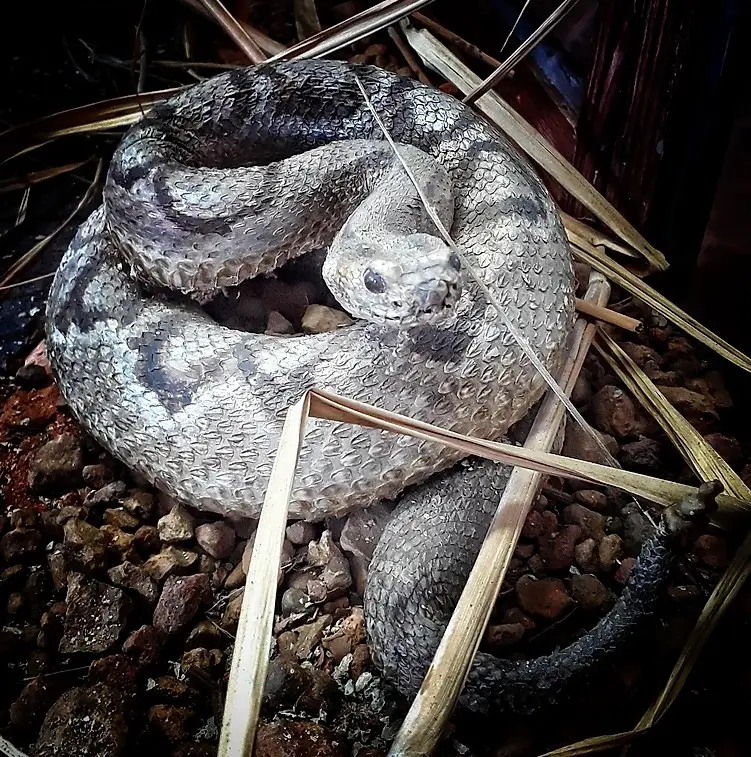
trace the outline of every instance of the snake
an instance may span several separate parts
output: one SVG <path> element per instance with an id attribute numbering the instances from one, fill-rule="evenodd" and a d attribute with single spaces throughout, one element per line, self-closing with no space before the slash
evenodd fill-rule
<path id="1" fill-rule="evenodd" d="M 259 517 L 288 408 L 310 388 L 322 389 L 464 434 L 496 440 L 528 413 L 546 388 L 517 335 L 551 374 L 560 367 L 574 319 L 574 276 L 564 226 L 545 184 L 509 140 L 479 115 L 446 93 L 378 68 L 328 60 L 277 62 L 229 71 L 196 84 L 153 106 L 123 136 L 108 167 L 100 205 L 81 225 L 63 257 L 50 289 L 46 317 L 48 355 L 59 389 L 72 414 L 102 447 L 165 494 L 200 510 L 233 517 Z M 390 499 L 454 467 L 466 455 L 446 446 L 365 426 L 309 419 L 289 503 L 289 518 L 320 521 Z M 292 336 L 246 332 L 221 325 L 203 307 L 220 293 L 256 278 L 272 277 L 282 263 L 327 248 L 322 274 L 333 295 L 353 319 L 352 325 L 324 333 Z M 471 542 L 482 530 L 479 501 L 496 501 L 503 467 L 468 482 L 453 478 L 451 507 Z M 420 662 L 389 664 L 383 628 L 385 573 L 376 568 L 368 595 L 370 637 L 401 687 L 411 691 Z M 412 508 L 412 525 L 440 551 L 441 529 Z M 455 247 L 439 234 L 426 203 L 450 231 Z M 408 648 L 422 632 L 412 625 L 397 646 Z M 453 544 L 441 553 L 460 567 L 460 548 Z M 429 489 L 418 498 L 431 513 L 436 501 Z M 409 560 L 407 544 L 391 548 Z M 406 678 L 394 672 L 406 663 L 411 671 Z"/>

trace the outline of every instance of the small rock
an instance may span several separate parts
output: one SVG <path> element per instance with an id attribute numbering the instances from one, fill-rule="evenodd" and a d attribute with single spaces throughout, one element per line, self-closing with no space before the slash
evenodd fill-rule
<path id="1" fill-rule="evenodd" d="M 207 619 L 203 619 L 191 631 L 188 636 L 185 644 L 189 648 L 203 647 L 208 648 L 224 648 L 228 641 L 227 637 L 222 633 L 215 623 Z"/>
<path id="2" fill-rule="evenodd" d="M 60 644 L 60 651 L 64 654 L 80 652 L 98 654 L 105 652 L 115 646 L 125 628 L 132 604 L 130 600 L 121 590 L 91 579 L 86 579 L 79 574 L 69 577 L 69 584 L 66 600 L 67 609 L 63 637 Z"/>
<path id="3" fill-rule="evenodd" d="M 4 564 L 9 565 L 31 561 L 38 557 L 42 548 L 42 536 L 36 529 L 24 528 L 16 528 L 5 533 L 0 539 L 0 555 Z"/>
<path id="4" fill-rule="evenodd" d="M 115 472 L 111 467 L 101 463 L 85 465 L 82 471 L 82 479 L 85 484 L 95 490 L 98 490 L 110 483 L 115 479 Z"/>
<path id="5" fill-rule="evenodd" d="M 137 665 L 127 656 L 122 654 L 112 654 L 92 661 L 87 678 L 88 683 L 105 683 L 115 688 L 124 696 L 132 698 L 137 694 L 139 670 Z"/>
<path id="6" fill-rule="evenodd" d="M 607 517 L 577 503 L 575 503 L 565 507 L 563 514 L 564 521 L 569 524 L 573 524 L 579 526 L 585 539 L 591 538 L 598 540 L 604 536 Z"/>
<path id="7" fill-rule="evenodd" d="M 709 433 L 703 437 L 710 445 L 732 468 L 736 469 L 741 467 L 744 461 L 743 451 L 740 444 L 737 439 L 718 433 Z"/>
<path id="8" fill-rule="evenodd" d="M 724 569 L 728 563 L 727 545 L 725 539 L 720 536 L 712 534 L 703 534 L 697 538 L 694 547 L 694 551 L 697 556 L 707 567 L 715 569 Z"/>
<path id="9" fill-rule="evenodd" d="M 198 563 L 198 557 L 196 553 L 170 546 L 165 548 L 160 552 L 148 558 L 144 564 L 143 568 L 150 576 L 160 583 L 169 577 L 188 573 Z"/>
<path id="10" fill-rule="evenodd" d="M 299 659 L 304 660 L 308 658 L 316 646 L 321 642 L 324 630 L 330 626 L 332 619 L 331 615 L 323 615 L 315 620 L 299 628 L 298 639 L 295 650 Z"/>
<path id="11" fill-rule="evenodd" d="M 153 623 L 155 628 L 165 636 L 169 636 L 181 631 L 193 620 L 201 605 L 206 605 L 211 602 L 212 594 L 209 578 L 204 573 L 191 576 L 183 577 L 172 576 L 166 579 L 163 589 L 155 610 Z"/>
<path id="12" fill-rule="evenodd" d="M 151 518 L 155 508 L 155 499 L 153 495 L 147 492 L 139 490 L 135 490 L 129 496 L 124 499 L 123 504 L 124 509 L 132 515 L 140 520 L 147 520 Z"/>
<path id="13" fill-rule="evenodd" d="M 679 412 L 701 433 L 709 432 L 713 430 L 719 420 L 713 401 L 707 396 L 690 390 L 681 386 L 672 387 L 659 385 L 658 389 Z"/>
<path id="14" fill-rule="evenodd" d="M 18 728 L 26 730 L 36 729 L 40 726 L 46 713 L 56 698 L 55 688 L 51 681 L 42 677 L 36 677 L 31 680 L 22 690 L 19 696 L 10 706 L 10 722 Z"/>
<path id="15" fill-rule="evenodd" d="M 610 385 L 602 387 L 592 398 L 589 405 L 589 414 L 592 419 L 593 426 L 598 430 L 619 439 L 627 438 L 641 433 L 644 429 L 643 421 L 638 417 L 636 405 L 630 395 L 618 387 Z"/>
<path id="16" fill-rule="evenodd" d="M 41 365 L 34 363 L 28 363 L 21 366 L 16 373 L 14 379 L 16 384 L 21 387 L 28 388 L 40 388 L 46 386 L 51 383 L 51 376 Z"/>
<path id="17" fill-rule="evenodd" d="M 140 567 L 128 561 L 123 562 L 123 563 L 112 568 L 108 572 L 108 576 L 113 585 L 134 592 L 145 601 L 148 606 L 152 606 L 156 603 L 158 596 L 158 584 Z"/>
<path id="18" fill-rule="evenodd" d="M 336 704 L 339 697 L 339 691 L 335 682 L 329 673 L 316 667 L 306 671 L 308 679 L 307 683 L 297 703 L 306 712 L 317 715 Z"/>
<path id="19" fill-rule="evenodd" d="M 118 505 L 121 498 L 125 493 L 127 489 L 126 483 L 120 480 L 116 480 L 88 494 L 84 502 L 87 507 L 94 508 Z"/>
<path id="20" fill-rule="evenodd" d="M 598 608 L 608 601 L 609 593 L 605 586 L 592 574 L 583 574 L 581 575 L 572 576 L 569 582 L 571 593 L 574 599 L 581 608 L 585 610 L 592 610 Z"/>
<path id="21" fill-rule="evenodd" d="M 309 596 L 304 590 L 296 587 L 291 587 L 284 592 L 280 603 L 281 614 L 286 617 L 296 614 L 312 612 L 312 608 Z"/>
<path id="22" fill-rule="evenodd" d="M 562 450 L 562 455 L 591 462 L 602 463 L 603 459 L 602 451 L 589 434 L 580 428 L 578 424 L 567 422 L 565 439 Z M 614 456 L 618 456 L 619 446 L 612 436 L 593 430 L 602 442 L 609 453 Z"/>
<path id="23" fill-rule="evenodd" d="M 303 546 L 307 545 L 318 537 L 319 532 L 317 525 L 313 523 L 305 521 L 295 521 L 286 528 L 286 537 L 289 542 L 296 546 Z"/>
<path id="24" fill-rule="evenodd" d="M 310 543 L 308 547 L 307 558 L 308 565 L 312 567 L 323 567 L 328 564 L 334 552 L 339 551 L 335 544 L 330 530 L 326 529 L 323 533 L 319 541 Z"/>
<path id="25" fill-rule="evenodd" d="M 93 525 L 81 520 L 73 519 L 64 522 L 64 545 L 69 556 L 86 571 L 92 571 L 103 566 L 108 545 L 108 541 L 103 533 Z"/>
<path id="26" fill-rule="evenodd" d="M 600 491 L 588 489 L 583 489 L 575 492 L 574 496 L 577 502 L 594 511 L 599 512 L 605 511 L 608 507 L 608 500 L 606 495 Z"/>
<path id="27" fill-rule="evenodd" d="M 22 509 L 15 509 L 10 512 L 10 525 L 11 529 L 26 528 L 31 529 L 37 527 L 39 520 L 39 514 L 34 510 L 27 508 Z"/>
<path id="28" fill-rule="evenodd" d="M 642 437 L 636 441 L 622 445 L 620 452 L 620 461 L 624 468 L 638 472 L 649 473 L 661 472 L 663 466 L 661 458 L 662 446 L 658 441 L 646 437 Z"/>
<path id="29" fill-rule="evenodd" d="M 602 539 L 599 544 L 598 553 L 600 564 L 603 571 L 611 571 L 623 553 L 623 543 L 621 538 L 616 534 L 609 534 Z"/>
<path id="30" fill-rule="evenodd" d="M 351 678 L 356 681 L 371 665 L 371 660 L 370 651 L 368 645 L 364 643 L 356 646 L 352 654 L 352 659 L 350 663 L 349 672 Z"/>
<path id="31" fill-rule="evenodd" d="M 235 530 L 222 521 L 212 523 L 206 523 L 201 525 L 196 528 L 195 533 L 196 540 L 200 547 L 208 554 L 217 559 L 227 559 L 231 554 L 235 545 Z"/>
<path id="32" fill-rule="evenodd" d="M 575 547 L 575 560 L 578 567 L 585 572 L 595 572 L 599 571 L 599 551 L 597 542 L 594 539 L 590 538 L 583 541 Z"/>
<path id="33" fill-rule="evenodd" d="M 123 561 L 127 560 L 132 561 L 137 558 L 134 542 L 134 535 L 126 532 L 114 525 L 104 524 L 99 530 L 109 542 L 108 547 L 109 552 L 114 553 L 119 560 Z"/>
<path id="34" fill-rule="evenodd" d="M 25 607 L 25 597 L 19 592 L 13 592 L 8 597 L 6 605 L 6 610 L 8 615 L 13 616 L 19 615 Z"/>
<path id="35" fill-rule="evenodd" d="M 575 556 L 575 546 L 582 538 L 582 529 L 577 525 L 566 525 L 555 536 L 543 535 L 538 542 L 541 555 L 548 570 L 553 571 L 567 569 L 573 564 Z"/>
<path id="36" fill-rule="evenodd" d="M 305 334 L 317 334 L 326 333 L 350 325 L 355 322 L 344 312 L 322 305 L 313 304 L 307 307 L 302 319 L 302 329 Z"/>
<path id="37" fill-rule="evenodd" d="M 150 625 L 143 625 L 129 636 L 123 644 L 123 652 L 131 657 L 135 658 L 139 665 L 148 667 L 156 664 L 159 660 L 159 656 L 160 646 L 158 634 L 155 628 Z"/>
<path id="38" fill-rule="evenodd" d="M 325 602 L 329 595 L 329 591 L 326 584 L 318 580 L 315 579 L 308 581 L 306 591 L 308 596 L 313 603 L 317 603 L 319 604 Z M 350 570 L 348 566 L 346 570 Z"/>
<path id="39" fill-rule="evenodd" d="M 187 726 L 195 716 L 194 711 L 188 708 L 162 704 L 157 704 L 148 709 L 147 718 L 151 729 L 172 744 L 176 744 L 187 739 Z"/>
<path id="40" fill-rule="evenodd" d="M 61 757 L 66 754 L 78 757 L 124 757 L 128 743 L 128 713 L 122 696 L 117 690 L 104 683 L 98 683 L 93 685 L 73 688 L 66 692 L 55 702 L 47 713 L 34 749 L 35 757 Z"/>
<path id="41" fill-rule="evenodd" d="M 122 508 L 108 508 L 103 515 L 103 519 L 105 523 L 126 531 L 134 531 L 140 526 L 138 519 Z"/>
<path id="42" fill-rule="evenodd" d="M 193 704 L 194 697 L 195 692 L 184 682 L 172 676 L 160 676 L 153 680 L 153 685 L 147 690 L 151 701 L 188 704 Z"/>
<path id="43" fill-rule="evenodd" d="M 278 656 L 270 661 L 263 691 L 263 703 L 273 711 L 277 711 L 283 707 L 295 704 L 309 682 L 308 671 L 295 661 L 285 656 Z"/>
<path id="44" fill-rule="evenodd" d="M 534 630 L 537 625 L 534 620 L 527 615 L 519 608 L 515 606 L 513 606 L 506 609 L 503 614 L 503 622 L 506 624 L 520 624 L 528 631 Z"/>
<path id="45" fill-rule="evenodd" d="M 502 649 L 517 643 L 523 638 L 525 631 L 525 627 L 520 623 L 510 623 L 506 624 L 488 625 L 485 635 L 485 642 L 491 649 Z"/>
<path id="46" fill-rule="evenodd" d="M 537 539 L 543 532 L 544 528 L 543 515 L 539 510 L 533 509 L 528 513 L 521 531 L 521 535 L 526 538 L 533 539 Z"/>
<path id="47" fill-rule="evenodd" d="M 320 576 L 320 580 L 325 586 L 328 594 L 328 598 L 333 598 L 341 595 L 352 586 L 352 578 L 348 561 L 336 545 L 332 542 L 329 549 L 329 559 Z"/>
<path id="48" fill-rule="evenodd" d="M 591 400 L 592 394 L 591 384 L 584 375 L 580 374 L 577 379 L 571 394 L 571 400 L 575 406 L 580 408 L 585 405 Z"/>
<path id="49" fill-rule="evenodd" d="M 317 723 L 277 718 L 271 723 L 261 721 L 258 726 L 255 745 L 255 757 L 293 757 L 293 755 L 305 755 L 305 757 L 347 757 L 349 753 L 346 743 L 343 739 Z M 292 751 L 289 745 L 295 745 Z"/>
<path id="50" fill-rule="evenodd" d="M 145 525 L 138 528 L 134 536 L 134 547 L 142 554 L 150 554 L 156 552 L 160 549 L 161 544 L 158 533 L 158 529 L 154 526 Z"/>
<path id="51" fill-rule="evenodd" d="M 556 578 L 546 578 L 538 580 L 525 574 L 516 583 L 515 589 L 522 609 L 531 614 L 553 620 L 560 616 L 573 602 L 562 581 Z"/>
<path id="52" fill-rule="evenodd" d="M 193 538 L 194 530 L 194 519 L 183 506 L 177 505 L 171 509 L 168 514 L 159 519 L 157 526 L 161 541 L 167 543 L 176 543 L 189 541 Z"/>
<path id="53" fill-rule="evenodd" d="M 243 592 L 239 592 L 238 594 L 230 599 L 223 614 L 221 622 L 221 627 L 230 634 L 235 634 L 242 605 Z"/>
<path id="54" fill-rule="evenodd" d="M 211 675 L 214 670 L 222 663 L 222 654 L 220 649 L 208 649 L 200 647 L 196 647 L 187 651 L 182 655 L 180 664 L 182 672 L 186 675 L 197 677 L 206 677 Z"/>
<path id="55" fill-rule="evenodd" d="M 348 516 L 343 528 L 339 539 L 341 548 L 348 553 L 355 555 L 369 562 L 386 525 L 391 517 L 394 508 L 383 503 L 379 503 L 370 507 L 355 511 Z"/>
<path id="56" fill-rule="evenodd" d="M 55 493 L 77 485 L 80 481 L 84 463 L 84 459 L 82 446 L 78 438 L 72 434 L 65 433 L 47 442 L 34 454 L 29 465 L 28 478 L 29 486 L 33 491 L 43 493 Z"/>
<path id="57" fill-rule="evenodd" d="M 244 586 L 246 579 L 246 575 L 242 567 L 242 563 L 238 563 L 232 570 L 227 577 L 224 583 L 224 588 L 231 591 Z"/>
<path id="58" fill-rule="evenodd" d="M 282 314 L 275 310 L 273 310 L 269 313 L 266 328 L 266 334 L 275 335 L 290 335 L 295 333 L 294 326 Z"/>

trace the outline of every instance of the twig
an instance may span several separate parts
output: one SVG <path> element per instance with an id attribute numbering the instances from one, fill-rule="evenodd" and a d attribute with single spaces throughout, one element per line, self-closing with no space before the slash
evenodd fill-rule
<path id="1" fill-rule="evenodd" d="M 244 27 L 234 18 L 219 0 L 199 0 L 205 8 L 243 52 L 252 64 L 259 64 L 266 60 L 266 56 L 257 43 L 248 33 Z"/>
<path id="2" fill-rule="evenodd" d="M 98 187 L 103 169 L 103 162 L 101 159 L 98 163 L 95 175 L 89 187 L 75 208 L 57 229 L 36 244 L 11 266 L 7 273 L 0 280 L 0 291 L 11 281 L 13 277 L 34 260 L 49 243 L 75 218 L 79 211 L 85 207 L 92 199 Z"/>
<path id="3" fill-rule="evenodd" d="M 429 4 L 433 0 L 383 0 L 374 6 L 340 22 L 272 57 L 269 61 L 312 58 L 324 56 L 385 28 L 417 10 Z"/>
<path id="4" fill-rule="evenodd" d="M 466 104 L 470 104 L 487 92 L 499 81 L 505 76 L 545 37 L 579 0 L 564 0 L 561 4 L 517 49 L 514 53 L 510 56 L 489 76 L 467 94 L 463 100 Z"/>
<path id="5" fill-rule="evenodd" d="M 53 277 L 56 274 L 53 272 L 31 278 L 20 282 L 16 282 L 11 284 L 0 286 L 0 291 L 3 291 L 13 289 Z"/>
<path id="6" fill-rule="evenodd" d="M 438 23 L 429 17 L 420 12 L 414 12 L 411 16 L 415 20 L 432 31 L 438 36 L 459 48 L 462 52 L 494 68 L 501 66 L 502 62 L 496 58 L 486 53 L 476 46 L 458 35 L 454 32 Z"/>
<path id="7" fill-rule="evenodd" d="M 396 46 L 404 58 L 412 73 L 420 82 L 428 86 L 432 86 L 432 83 L 409 46 L 408 46 L 395 26 L 390 26 L 388 29 L 389 36 Z"/>
<path id="8" fill-rule="evenodd" d="M 643 329 L 643 325 L 641 321 L 619 313 L 611 309 L 597 306 L 578 297 L 575 302 L 576 310 L 583 314 L 604 322 L 634 333 L 640 333 Z"/>

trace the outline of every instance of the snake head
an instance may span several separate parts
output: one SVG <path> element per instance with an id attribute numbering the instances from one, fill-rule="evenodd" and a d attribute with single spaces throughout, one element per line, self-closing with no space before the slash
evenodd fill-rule
<path id="1" fill-rule="evenodd" d="M 415 233 L 367 242 L 339 239 L 335 255 L 329 254 L 323 268 L 323 274 L 330 289 L 341 305 L 354 317 L 377 323 L 391 322 L 406 326 L 437 322 L 450 313 L 461 294 L 462 275 L 460 259 L 441 239 L 426 233 Z"/>

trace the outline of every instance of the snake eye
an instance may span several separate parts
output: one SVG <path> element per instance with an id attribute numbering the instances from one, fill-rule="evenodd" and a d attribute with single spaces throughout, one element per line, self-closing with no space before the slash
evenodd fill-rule
<path id="1" fill-rule="evenodd" d="M 455 252 L 450 255 L 449 262 L 450 266 L 457 272 L 461 272 L 461 262 L 457 254 Z"/>
<path id="2" fill-rule="evenodd" d="M 377 294 L 383 293 L 386 289 L 386 283 L 383 277 L 369 268 L 365 270 L 363 277 L 365 287 L 371 292 Z"/>

